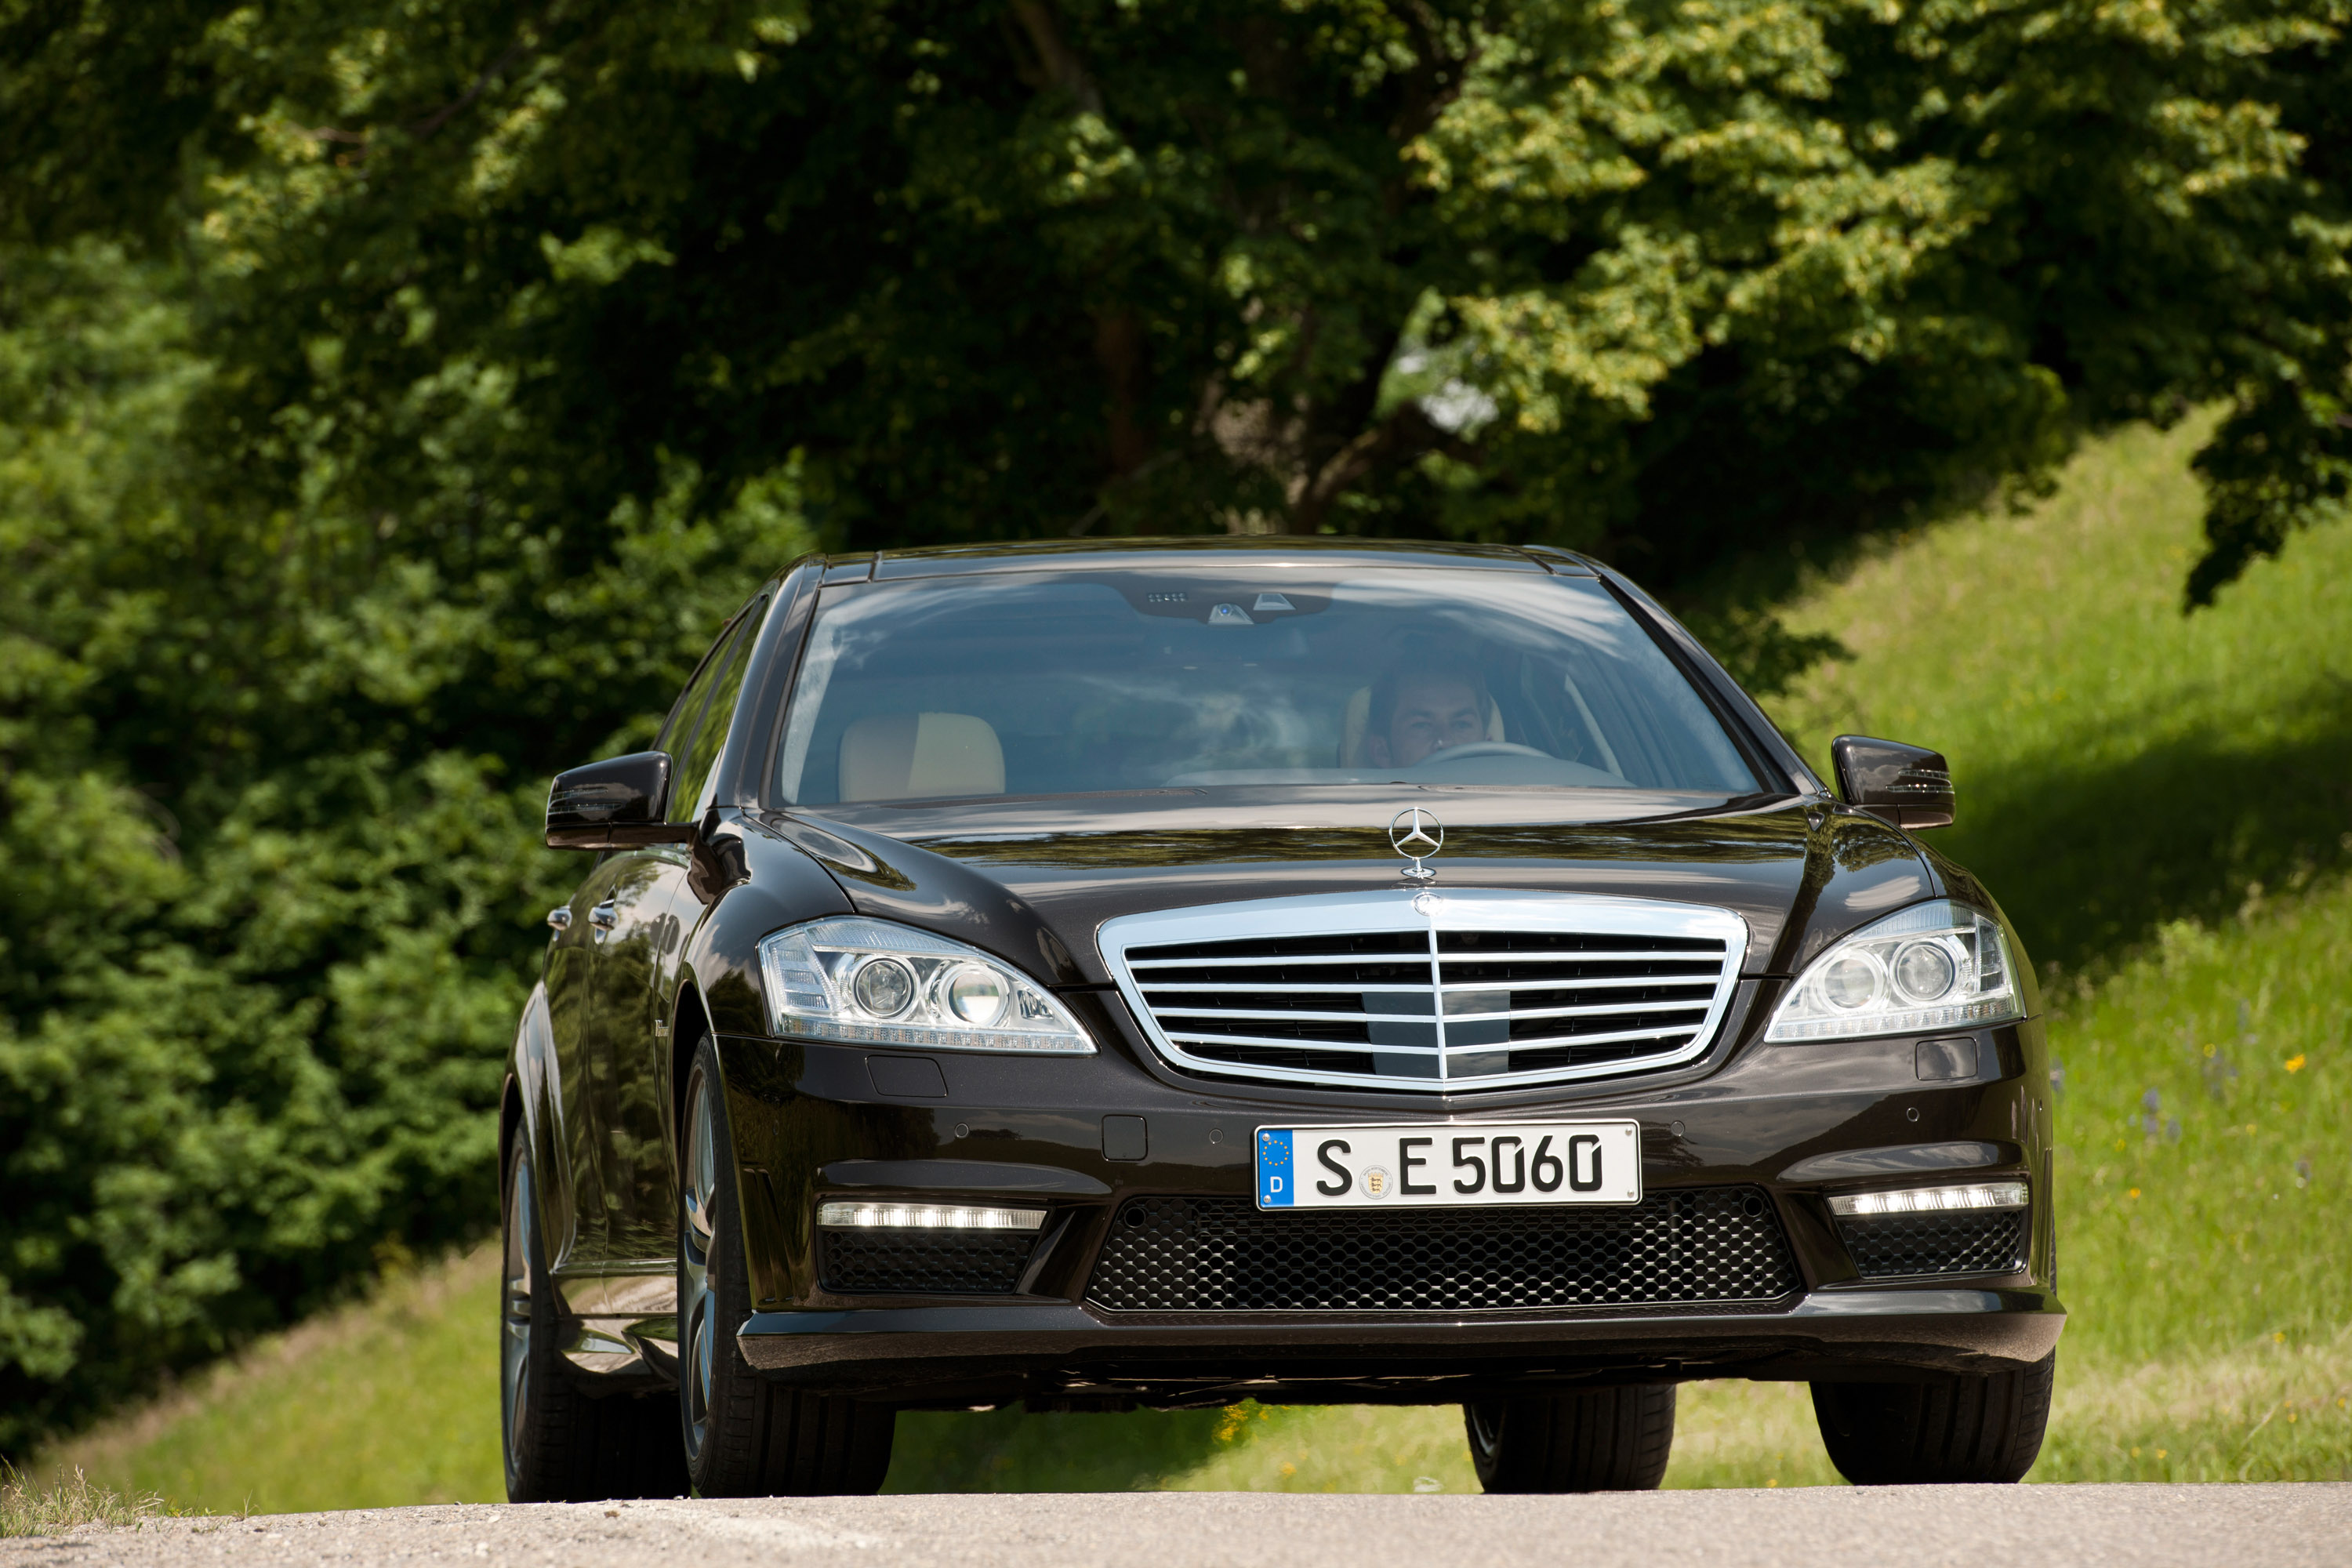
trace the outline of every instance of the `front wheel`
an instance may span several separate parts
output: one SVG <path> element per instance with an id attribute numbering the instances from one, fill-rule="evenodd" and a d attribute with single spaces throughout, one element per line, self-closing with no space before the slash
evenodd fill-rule
<path id="1" fill-rule="evenodd" d="M 507 1163 L 503 1190 L 503 1268 L 500 1334 L 502 1439 L 507 1492 L 511 1502 L 579 1501 L 682 1496 L 686 1484 L 665 1399 L 616 1393 L 595 1398 L 559 1351 L 561 1322 L 540 1232 L 534 1173 L 526 1134 L 518 1129 Z"/>
<path id="2" fill-rule="evenodd" d="M 1557 1493 L 1651 1489 L 1660 1486 L 1671 1452 L 1677 1391 L 1672 1384 L 1598 1388 L 1562 1394 L 1465 1405 L 1465 1415 L 1474 1467 L 1485 1490 L 1490 1493 Z"/>
<path id="3" fill-rule="evenodd" d="M 751 1303 L 738 1206 L 737 1169 L 721 1096 L 716 1050 L 707 1036 L 699 1045 L 686 1090 L 678 1233 L 679 1399 L 687 1464 L 695 1488 L 702 1496 L 865 1495 L 878 1491 L 887 1471 L 896 1415 L 886 1406 L 815 1394 L 764 1381 L 743 1357 L 737 1339 Z"/>
<path id="4" fill-rule="evenodd" d="M 2017 1371 L 1986 1375 L 1948 1374 L 1911 1383 L 1813 1383 L 1811 1388 L 1820 1429 L 1831 1459 L 1840 1473 L 1855 1485 L 2019 1482 L 2033 1465 L 2042 1442 L 2054 1379 L 2054 1351 L 2042 1361 Z"/>

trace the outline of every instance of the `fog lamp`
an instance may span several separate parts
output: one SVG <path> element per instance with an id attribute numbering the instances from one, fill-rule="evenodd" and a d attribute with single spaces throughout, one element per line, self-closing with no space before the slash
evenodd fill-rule
<path id="1" fill-rule="evenodd" d="M 2015 1209 L 2028 1207 L 2028 1185 L 2021 1180 L 1937 1187 L 1906 1189 L 1834 1195 L 1829 1200 L 1832 1214 L 1846 1217 L 1885 1216 L 1976 1210 Z"/>
<path id="2" fill-rule="evenodd" d="M 858 1202 L 826 1202 L 818 1207 L 819 1225 L 832 1228 L 930 1229 L 1035 1231 L 1041 1228 L 1045 1215 L 1044 1210 L 965 1205 Z"/>

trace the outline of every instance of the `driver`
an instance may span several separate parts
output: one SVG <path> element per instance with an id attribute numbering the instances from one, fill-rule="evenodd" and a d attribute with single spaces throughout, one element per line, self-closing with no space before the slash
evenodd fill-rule
<path id="1" fill-rule="evenodd" d="M 1481 674 L 1473 664 L 1453 658 L 1443 656 L 1405 668 L 1402 661 L 1380 678 L 1371 690 L 1364 750 L 1370 763 L 1380 767 L 1410 768 L 1449 748 L 1487 740 L 1490 700 Z"/>

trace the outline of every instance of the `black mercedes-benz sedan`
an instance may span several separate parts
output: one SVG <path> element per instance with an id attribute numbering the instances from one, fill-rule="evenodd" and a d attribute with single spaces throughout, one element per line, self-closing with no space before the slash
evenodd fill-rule
<path id="1" fill-rule="evenodd" d="M 1952 820 L 1952 782 L 1935 752 L 1854 736 L 1835 742 L 1832 793 L 1694 638 L 1621 575 L 1573 553 L 1496 547 L 1185 539 L 812 557 L 769 581 L 720 633 L 650 751 L 582 766 L 553 782 L 546 842 L 597 856 L 554 931 L 515 1041 L 503 1114 L 505 1463 L 516 1500 L 871 1491 L 882 1483 L 899 1409 L 1200 1407 L 1241 1402 L 1459 1404 L 1477 1474 L 1498 1492 L 1646 1488 L 1662 1477 L 1680 1381 L 1728 1377 L 1809 1382 L 1829 1454 L 1855 1482 L 2017 1480 L 2039 1452 L 2058 1335 L 2045 1051 L 2031 965 L 1989 890 L 1916 836 Z"/>

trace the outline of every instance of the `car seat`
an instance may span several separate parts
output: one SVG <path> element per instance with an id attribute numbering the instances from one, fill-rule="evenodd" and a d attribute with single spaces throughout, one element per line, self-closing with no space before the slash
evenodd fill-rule
<path id="1" fill-rule="evenodd" d="M 838 798 L 844 802 L 1002 795 L 1006 787 L 1003 745 L 992 725 L 967 714 L 927 712 L 873 715 L 856 721 L 844 731 L 839 752 Z"/>

